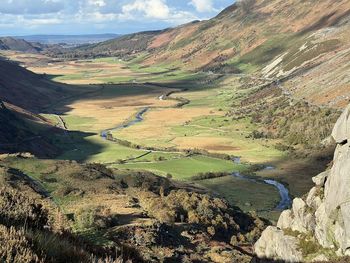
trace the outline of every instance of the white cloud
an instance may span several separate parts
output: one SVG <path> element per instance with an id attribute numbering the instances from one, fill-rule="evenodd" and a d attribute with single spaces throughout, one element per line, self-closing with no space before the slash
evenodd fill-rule
<path id="1" fill-rule="evenodd" d="M 186 11 L 177 10 L 168 6 L 166 0 L 136 0 L 129 4 L 122 6 L 122 12 L 119 17 L 122 20 L 140 20 L 146 18 L 146 19 L 167 21 L 174 24 L 183 23 L 198 19 L 195 15 L 190 12 Z"/>
<path id="2" fill-rule="evenodd" d="M 196 14 L 199 12 L 206 12 L 213 8 L 212 0 L 175 0 L 157 0 L 0 0 L 0 28 L 18 28 L 18 31 L 31 31 L 25 28 L 40 28 L 50 30 L 53 28 L 65 28 L 72 31 L 76 28 L 88 28 L 101 27 L 117 28 L 119 24 L 128 25 L 135 30 L 148 28 L 147 24 L 152 25 L 149 28 L 157 27 L 157 23 L 165 27 L 177 25 L 200 19 Z M 188 5 L 189 1 L 194 6 L 198 12 Z M 53 25 L 59 25 L 56 27 L 50 27 Z M 8 32 L 13 32 L 7 29 Z"/>
<path id="3" fill-rule="evenodd" d="M 127 4 L 122 7 L 122 11 L 125 16 L 128 17 L 133 17 L 133 14 L 138 12 L 143 13 L 146 17 L 151 18 L 165 19 L 169 18 L 170 14 L 170 9 L 164 0 L 137 0 L 131 4 Z"/>
<path id="4" fill-rule="evenodd" d="M 42 14 L 53 13 L 58 12 L 64 9 L 64 2 L 61 0 L 29 0 L 31 1 L 25 0 L 2 0 L 0 6 L 0 13 L 3 14 Z"/>
<path id="5" fill-rule="evenodd" d="M 58 18 L 38 18 L 34 19 L 29 19 L 31 20 L 26 19 L 25 21 L 27 25 L 32 26 L 49 25 L 59 24 L 62 23 L 62 20 Z"/>
<path id="6" fill-rule="evenodd" d="M 94 6 L 101 7 L 106 6 L 106 2 L 103 0 L 88 0 L 88 4 Z"/>
<path id="7" fill-rule="evenodd" d="M 216 11 L 216 10 L 213 5 L 213 1 L 211 0 L 193 0 L 189 3 L 194 6 L 197 11 L 201 13 L 208 12 Z"/>
<path id="8" fill-rule="evenodd" d="M 32 16 L 34 15 L 19 15 L 9 14 L 5 14 L 0 16 L 0 27 L 3 28 L 14 28 L 20 25 L 22 28 L 26 28 L 30 29 L 35 28 L 42 26 L 56 25 L 64 23 L 65 21 L 63 18 L 58 15 L 53 16 L 49 14 L 43 14 Z"/>

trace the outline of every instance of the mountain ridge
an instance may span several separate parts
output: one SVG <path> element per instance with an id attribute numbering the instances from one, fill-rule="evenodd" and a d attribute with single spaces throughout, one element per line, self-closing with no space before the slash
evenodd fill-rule
<path id="1" fill-rule="evenodd" d="M 150 66 L 156 64 L 178 66 L 193 71 L 213 72 L 220 74 L 234 74 L 238 73 L 258 75 L 262 77 L 278 80 L 284 83 L 287 91 L 301 99 L 307 97 L 309 101 L 318 105 L 326 105 L 337 108 L 346 106 L 350 96 L 350 87 L 345 75 L 348 66 L 333 75 L 327 68 L 346 63 L 350 49 L 348 31 L 350 27 L 350 3 L 345 0 L 336 2 L 325 0 L 318 2 L 294 0 L 292 4 L 283 1 L 249 0 L 236 3 L 223 10 L 220 14 L 210 20 L 194 22 L 160 31 L 144 32 L 123 36 L 122 38 L 94 45 L 89 45 L 60 53 L 59 56 L 80 57 L 118 56 L 125 60 L 142 53 L 141 65 Z M 315 83 L 315 77 L 324 75 L 334 83 Z M 296 87 L 292 79 L 298 82 L 305 81 L 305 87 Z M 334 95 L 328 90 L 331 86 L 335 89 Z M 126 40 L 133 45 L 124 44 Z"/>
<path id="2" fill-rule="evenodd" d="M 0 37 L 0 50 L 10 50 L 23 52 L 34 53 L 40 53 L 45 47 L 45 46 L 38 43 L 30 43 L 28 42 L 23 39 L 19 39 L 11 37 Z"/>
<path id="3" fill-rule="evenodd" d="M 4 101 L 31 111 L 36 112 L 43 108 L 60 99 L 70 96 L 73 90 L 66 85 L 50 81 L 45 75 L 38 75 L 22 67 L 17 63 L 0 58 L 0 99 Z"/>
<path id="4" fill-rule="evenodd" d="M 66 230 L 60 229 L 55 234 L 51 225 L 30 224 L 30 230 L 19 228 L 22 236 L 34 241 L 29 247 L 42 259 L 53 250 L 60 259 L 72 253 L 75 259 L 79 257 L 70 244 L 75 235 L 82 238 L 82 242 L 74 241 L 85 261 L 95 252 L 117 259 L 121 243 L 127 246 L 126 253 L 139 262 L 141 257 L 145 261 L 158 262 L 164 259 L 189 262 L 259 262 L 250 247 L 257 239 L 267 222 L 252 213 L 245 213 L 220 198 L 204 194 L 194 185 L 168 179 L 175 175 L 164 173 L 164 177 L 156 176 L 148 172 L 118 169 L 127 161 L 112 156 L 116 168 L 109 169 L 100 163 L 82 164 L 75 161 L 41 160 L 13 152 L 29 152 L 41 158 L 53 158 L 57 156 L 57 150 L 44 135 L 48 133 L 62 132 L 54 145 L 67 144 L 70 152 L 89 154 L 88 147 L 100 153 L 105 149 L 88 146 L 80 149 L 70 138 L 85 141 L 84 134 L 79 134 L 79 128 L 67 127 L 77 132 L 53 124 L 54 120 L 63 121 L 56 111 L 50 112 L 51 121 L 40 115 L 60 101 L 68 102 L 58 110 L 73 109 L 70 104 L 76 94 L 68 85 L 53 82 L 46 74 L 37 75 L 13 62 L 0 59 L 0 122 L 7 124 L 0 127 L 0 160 L 0 186 L 28 190 L 29 195 L 39 195 L 53 206 L 59 205 L 68 216 L 57 214 L 57 224 L 64 222 L 61 216 L 72 224 Z M 197 85 L 181 92 L 190 92 L 222 85 L 228 88 L 215 95 L 203 95 L 203 102 L 210 96 L 223 96 L 227 102 L 218 112 L 224 111 L 222 123 L 241 121 L 233 130 L 252 141 L 259 140 L 263 143 L 276 139 L 276 144 L 263 148 L 263 155 L 268 147 L 279 147 L 287 159 L 293 154 L 304 160 L 311 153 L 331 148 L 332 140 L 327 137 L 338 112 L 328 107 L 341 108 L 349 102 L 350 42 L 350 2 L 346 0 L 333 1 L 329 0 L 313 1 L 245 0 L 230 6 L 211 20 L 197 21 L 169 29 L 136 33 L 98 44 L 87 45 L 67 50 L 50 50 L 45 52 L 68 60 L 71 65 L 83 68 L 83 63 L 76 63 L 75 58 L 116 57 L 105 69 L 115 68 L 116 64 L 134 60 L 138 70 L 154 65 L 167 66 L 156 74 L 171 74 L 173 68 L 181 68 L 207 76 L 219 76 L 209 85 L 205 84 L 206 79 L 198 81 Z M 276 227 L 268 227 L 255 245 L 255 252 L 261 258 L 298 262 L 306 260 L 328 260 L 349 254 L 350 222 L 348 201 L 350 106 L 337 121 L 333 134 L 337 147 L 332 168 L 314 178 L 315 186 L 305 197 L 295 199 L 292 208 L 283 212 Z M 40 243 L 40 236 L 46 232 L 69 246 L 63 253 Z M 0 231 L 9 232 L 15 225 L 11 220 L 13 215 L 3 208 L 0 218 Z M 214 116 L 205 118 L 205 124 L 221 133 L 226 133 L 226 126 L 214 120 Z M 281 171 L 264 163 L 252 167 L 269 173 Z M 112 109 L 121 103 L 98 101 L 98 109 Z M 32 210 L 17 217 L 21 227 Z M 151 99 L 163 103 L 171 95 L 161 95 Z M 139 84 L 133 77 L 129 83 L 136 93 Z M 310 180 L 311 170 L 305 179 L 288 175 L 290 180 Z M 0 201 L 12 195 L 0 189 Z M 115 247 L 105 249 L 100 243 L 112 242 Z M 161 156 L 145 163 L 168 161 Z M 112 90 L 104 96 L 124 96 Z M 190 138 L 189 134 L 181 123 L 181 133 Z M 246 125 L 254 125 L 254 131 L 241 129 Z M 13 200 L 26 200 L 15 192 Z M 22 202 L 11 202 L 16 204 L 15 210 L 21 210 Z M 158 148 L 151 148 L 146 155 L 158 152 Z M 318 161 L 328 162 L 327 156 L 320 156 Z M 230 93 L 233 85 L 237 86 L 237 94 Z M 186 84 L 186 80 L 175 82 L 174 86 Z M 64 61 L 58 60 L 59 67 L 66 67 Z M 88 123 L 92 118 L 76 119 Z M 101 83 L 101 90 L 106 91 L 107 85 Z M 84 79 L 86 72 L 75 77 Z M 84 246 L 92 239 L 98 242 Z M 228 161 L 232 165 L 232 156 L 227 155 Z M 127 102 L 135 97 L 125 96 Z M 82 101 L 82 108 L 90 106 Z M 195 130 L 205 128 L 197 124 Z M 40 233 L 39 238 L 29 232 Z M 231 83 L 230 75 L 236 77 Z M 126 146 L 130 141 L 121 141 Z M 134 145 L 139 151 L 142 146 Z M 65 243 L 66 234 L 70 240 Z"/>

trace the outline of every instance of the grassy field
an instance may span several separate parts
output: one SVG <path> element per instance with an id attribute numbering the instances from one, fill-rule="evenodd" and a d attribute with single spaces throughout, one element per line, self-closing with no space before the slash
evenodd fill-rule
<path id="1" fill-rule="evenodd" d="M 255 211 L 264 212 L 263 209 L 269 210 L 273 210 L 279 202 L 279 195 L 275 188 L 269 185 L 264 184 L 260 183 L 253 183 L 236 178 L 232 176 L 223 177 L 205 180 L 199 182 L 200 185 L 206 187 L 215 193 L 226 198 L 231 204 L 234 204 L 246 211 Z"/>
<path id="2" fill-rule="evenodd" d="M 161 65 L 149 67 L 139 64 L 139 58 L 129 61 L 124 61 L 118 58 L 113 57 L 107 58 L 101 58 L 89 60 L 65 61 L 53 60 L 41 55 L 25 55 L 15 52 L 1 52 L 6 56 L 13 60 L 19 61 L 25 64 L 29 70 L 39 74 L 45 74 L 51 79 L 58 82 L 77 85 L 90 84 L 105 84 L 103 83 L 113 84 L 129 82 L 131 83 L 138 82 L 140 83 L 148 81 L 158 82 L 167 81 L 181 81 L 195 79 L 203 77 L 203 74 L 193 73 L 179 69 L 179 67 L 172 65 Z"/>
<path id="3" fill-rule="evenodd" d="M 275 161 L 283 156 L 284 153 L 275 149 L 276 140 L 254 140 L 248 136 L 258 127 L 248 118 L 233 120 L 225 115 L 225 109 L 228 109 L 231 105 L 235 95 L 235 89 L 232 87 L 219 87 L 216 89 L 198 90 L 175 93 L 179 97 L 184 97 L 190 100 L 190 103 L 182 108 L 176 108 L 156 109 L 147 113 L 143 122 L 123 130 L 112 133 L 118 138 L 133 141 L 144 146 L 151 146 L 174 147 L 182 149 L 196 148 L 219 153 L 226 153 L 237 156 L 242 156 L 242 160 L 249 162 L 260 163 L 267 163 Z"/>
<path id="4" fill-rule="evenodd" d="M 101 84 L 101 89 L 91 94 L 57 105 L 52 110 L 59 113 L 68 130 L 65 134 L 54 134 L 52 139 L 62 150 L 62 154 L 57 158 L 95 163 L 105 163 L 120 169 L 147 170 L 163 176 L 169 175 L 178 180 L 189 180 L 200 173 L 244 171 L 249 168 L 249 163 L 272 163 L 284 156 L 284 153 L 275 149 L 273 140 L 253 140 L 249 135 L 258 127 L 248 118 L 234 120 L 226 115 L 235 103 L 249 92 L 240 88 L 240 78 L 232 76 L 217 81 L 213 80 L 202 82 L 208 77 L 203 73 L 196 74 L 180 70 L 178 65 L 161 65 L 149 67 L 141 65 L 138 58 L 126 62 L 116 58 L 104 58 L 91 60 L 65 61 L 43 64 L 31 57 L 17 57 L 18 60 L 30 61 L 30 69 L 38 73 L 44 73 L 53 80 L 76 85 L 81 89 L 85 84 Z M 278 192 L 273 188 L 263 185 L 256 185 L 238 181 L 230 177 L 226 177 L 202 181 L 201 185 L 227 198 L 233 205 L 238 204 L 249 210 L 249 203 L 253 204 L 254 193 L 259 196 L 256 204 L 263 210 L 271 209 L 278 198 Z M 172 147 L 182 150 L 197 149 L 213 153 L 228 154 L 234 156 L 241 156 L 246 165 L 238 165 L 226 160 L 204 156 L 187 157 L 183 152 L 176 153 L 158 151 L 154 152 L 126 147 L 103 139 L 100 135 L 102 131 L 113 128 L 133 119 L 136 113 L 146 107 L 150 109 L 143 116 L 143 121 L 125 129 L 112 132 L 114 137 L 145 147 Z M 173 98 L 185 98 L 191 102 L 180 108 L 174 107 L 179 102 Z M 161 95 L 176 91 L 169 100 L 161 100 Z M 54 123 L 59 123 L 57 115 L 44 115 Z M 142 84 L 146 82 L 156 82 L 166 87 Z"/>
<path id="5" fill-rule="evenodd" d="M 192 157 L 186 157 L 178 159 L 169 160 L 157 162 L 143 163 L 145 162 L 135 163 L 130 163 L 118 165 L 114 165 L 113 167 L 118 168 L 129 169 L 148 170 L 160 175 L 164 176 L 168 174 L 172 175 L 174 179 L 184 180 L 188 180 L 195 175 L 200 173 L 213 172 L 223 172 L 244 171 L 249 167 L 246 165 L 239 165 L 235 164 L 231 161 L 229 161 L 203 156 L 194 156 Z"/>

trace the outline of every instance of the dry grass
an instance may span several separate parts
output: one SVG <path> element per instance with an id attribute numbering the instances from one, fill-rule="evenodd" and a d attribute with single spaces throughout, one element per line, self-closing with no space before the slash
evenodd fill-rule
<path id="1" fill-rule="evenodd" d="M 133 126 L 116 133 L 116 136 L 120 138 L 131 139 L 136 140 L 140 142 L 144 142 L 148 140 L 152 141 L 156 139 L 159 142 L 165 142 L 173 139 L 173 138 L 178 136 L 176 133 L 172 132 L 172 128 L 178 126 L 184 125 L 186 122 L 190 121 L 195 118 L 208 115 L 214 115 L 216 114 L 212 109 L 208 108 L 169 108 L 165 109 L 159 109 L 153 110 L 149 112 L 145 115 L 145 120 L 141 124 Z M 173 141 L 169 144 L 174 145 Z M 166 142 L 165 146 L 169 146 Z"/>
<path id="2" fill-rule="evenodd" d="M 112 64 L 105 62 L 99 62 L 89 63 L 82 61 L 77 62 L 70 62 L 68 65 L 66 62 L 50 64 L 46 66 L 41 66 L 31 67 L 28 69 L 38 74 L 42 74 L 44 73 L 49 75 L 68 76 L 64 78 L 55 78 L 59 81 L 68 84 L 80 85 L 83 84 L 101 84 L 105 82 L 104 78 L 105 79 L 121 77 L 129 77 L 136 78 L 141 75 L 134 73 L 130 70 L 124 68 L 122 64 Z M 75 78 L 74 75 L 80 76 L 82 77 Z"/>
<path id="3" fill-rule="evenodd" d="M 183 149 L 188 149 L 192 148 L 203 149 L 211 152 L 226 153 L 236 152 L 240 150 L 240 148 L 232 145 L 232 140 L 224 138 L 210 137 L 179 137 L 174 140 L 171 142 L 178 146 L 178 148 Z"/>
<path id="4" fill-rule="evenodd" d="M 54 79 L 56 81 L 68 84 L 76 85 L 97 84 L 102 84 L 108 82 L 109 79 L 115 79 L 119 78 L 124 79 L 136 79 L 145 75 L 145 73 L 137 73 L 124 66 L 123 64 L 116 61 L 90 61 L 86 60 L 72 61 L 61 61 L 57 59 L 53 59 L 47 56 L 39 54 L 25 54 L 17 52 L 7 51 L 2 51 L 1 54 L 12 60 L 17 61 L 26 66 L 31 71 L 38 74 L 44 74 L 51 75 Z"/>
<path id="5" fill-rule="evenodd" d="M 114 97 L 106 98 L 102 94 L 93 98 L 89 98 L 77 101 L 67 106 L 72 109 L 65 115 L 69 116 L 87 118 L 93 118 L 95 121 L 91 121 L 83 127 L 72 127 L 75 128 L 79 128 L 86 131 L 95 131 L 99 132 L 104 129 L 108 129 L 116 126 L 131 118 L 135 114 L 142 108 L 147 107 L 168 107 L 175 104 L 175 101 L 165 100 L 159 100 L 158 97 L 170 90 L 155 88 L 149 88 L 149 91 L 145 92 L 145 94 L 139 94 L 118 96 L 118 93 Z M 119 88 L 108 87 L 106 89 L 117 89 Z"/>
<path id="6" fill-rule="evenodd" d="M 149 218 L 142 218 L 143 210 L 139 207 L 133 205 L 133 199 L 129 196 L 125 194 L 98 193 L 96 194 L 89 194 L 85 195 L 83 199 L 73 200 L 66 205 L 66 212 L 71 213 L 77 213 L 77 211 L 89 211 L 87 210 L 96 211 L 103 211 L 103 215 L 114 218 L 119 226 L 122 225 L 130 225 L 151 223 L 154 221 Z"/>

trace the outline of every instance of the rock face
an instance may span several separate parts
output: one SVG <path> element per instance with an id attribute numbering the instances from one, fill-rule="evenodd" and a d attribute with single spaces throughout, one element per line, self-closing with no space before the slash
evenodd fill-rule
<path id="1" fill-rule="evenodd" d="M 5 105 L 4 105 L 3 101 L 0 100 L 0 111 L 2 109 L 6 109 Z"/>
<path id="2" fill-rule="evenodd" d="M 332 168 L 313 178 L 315 185 L 310 191 L 306 197 L 294 199 L 292 208 L 283 212 L 280 217 L 277 226 L 267 228 L 255 245 L 255 252 L 258 257 L 279 260 L 283 260 L 287 262 L 313 261 L 320 259 L 331 259 L 332 257 L 350 255 L 350 104 L 343 113 L 337 122 L 332 133 L 332 136 L 337 144 Z"/>

